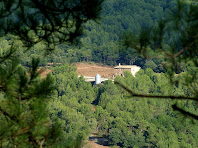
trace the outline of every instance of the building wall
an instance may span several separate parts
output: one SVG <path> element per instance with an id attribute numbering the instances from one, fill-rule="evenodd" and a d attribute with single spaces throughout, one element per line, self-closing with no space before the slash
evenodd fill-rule
<path id="1" fill-rule="evenodd" d="M 116 75 L 124 76 L 124 71 L 128 71 L 131 72 L 134 77 L 135 77 L 135 74 L 142 68 L 138 66 L 135 66 L 131 68 L 114 68 L 114 77 L 118 76 Z"/>
<path id="2" fill-rule="evenodd" d="M 139 66 L 131 68 L 131 72 L 134 77 L 135 77 L 135 75 L 141 68 L 142 67 L 137 67 Z"/>
<path id="3" fill-rule="evenodd" d="M 115 78 L 117 75 L 124 76 L 124 71 L 128 71 L 131 72 L 131 68 L 126 69 L 125 67 L 124 69 L 122 68 L 118 69 L 114 69 L 114 74 Z"/>

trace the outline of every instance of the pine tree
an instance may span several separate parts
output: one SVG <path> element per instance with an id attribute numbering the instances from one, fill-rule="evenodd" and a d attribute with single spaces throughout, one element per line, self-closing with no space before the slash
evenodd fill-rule
<path id="1" fill-rule="evenodd" d="M 0 88 L 1 92 L 0 103 L 0 147 L 39 147 L 51 145 L 57 141 L 60 133 L 57 122 L 50 120 L 47 112 L 46 107 L 51 97 L 52 99 L 55 86 L 52 76 L 49 75 L 45 78 L 40 78 L 39 74 L 43 72 L 43 70 L 38 70 L 39 62 L 40 61 L 37 57 L 32 59 L 32 64 L 30 64 L 28 69 L 19 64 L 21 60 L 17 54 L 21 46 L 27 51 L 32 49 L 36 44 L 41 43 L 46 46 L 42 50 L 49 51 L 53 50 L 58 45 L 62 43 L 70 43 L 75 44 L 79 43 L 78 37 L 83 34 L 83 24 L 90 20 L 98 20 L 103 0 L 77 0 L 73 1 L 67 0 L 5 0 L 0 2 L 0 36 L 9 41 L 10 48 L 3 49 L 0 56 Z M 22 41 L 22 45 L 17 45 L 18 41 Z"/>
<path id="2" fill-rule="evenodd" d="M 133 49 L 137 53 L 141 55 L 147 59 L 155 59 L 162 58 L 166 60 L 163 64 L 166 70 L 166 75 L 169 79 L 172 86 L 177 86 L 182 81 L 182 85 L 188 86 L 188 94 L 174 95 L 170 94 L 166 96 L 162 95 L 137 94 L 123 85 L 118 83 L 120 85 L 132 94 L 132 96 L 149 98 L 183 100 L 194 100 L 197 104 L 198 96 L 198 91 L 197 87 L 198 83 L 198 46 L 198 6 L 196 1 L 181 0 L 177 0 L 177 4 L 175 8 L 169 17 L 164 17 L 157 25 L 151 28 L 143 28 L 139 35 L 136 35 L 132 33 L 126 33 L 123 42 L 126 47 Z M 172 106 L 174 110 L 176 110 L 186 115 L 198 120 L 198 116 L 190 112 L 185 110 L 180 107 L 177 104 L 177 103 Z M 175 74 L 179 74 L 183 71 L 183 74 L 178 76 Z M 192 65 L 189 68 L 188 65 Z"/>

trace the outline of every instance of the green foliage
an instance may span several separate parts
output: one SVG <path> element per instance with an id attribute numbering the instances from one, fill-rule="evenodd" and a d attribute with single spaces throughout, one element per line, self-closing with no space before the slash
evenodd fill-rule
<path id="1" fill-rule="evenodd" d="M 133 0 L 109 0 L 103 3 L 102 20 L 100 25 L 88 20 L 95 20 L 100 12 L 102 1 L 93 0 L 71 1 L 62 1 L 62 5 L 56 1 L 13 1 L 1 1 L 0 28 L 1 35 L 0 54 L 0 103 L 0 147 L 82 147 L 83 142 L 88 139 L 89 135 L 94 131 L 107 137 L 109 144 L 127 148 L 134 147 L 198 147 L 198 134 L 197 121 L 184 117 L 181 113 L 173 111 L 172 106 L 174 104 L 194 114 L 198 114 L 196 102 L 188 100 L 176 100 L 165 99 L 157 100 L 153 98 L 131 97 L 132 95 L 110 81 L 106 81 L 100 85 L 93 86 L 77 75 L 75 67 L 67 64 L 80 61 L 93 61 L 111 65 L 115 65 L 119 62 L 127 64 L 135 64 L 142 67 L 135 77 L 129 72 L 124 72 L 124 78 L 116 77 L 115 81 L 120 82 L 134 92 L 141 95 L 181 95 L 185 97 L 197 97 L 197 91 L 197 27 L 197 7 L 183 3 L 175 3 L 174 1 L 150 0 L 137 1 Z M 55 63 L 51 74 L 42 79 L 39 75 L 44 69 L 38 70 L 39 66 L 45 65 L 49 62 Z M 125 41 L 128 48 L 123 48 L 119 41 L 123 31 L 127 31 Z M 184 47 L 189 47 L 179 55 L 171 59 L 171 54 L 180 53 Z M 52 54 L 46 55 L 43 49 L 54 50 Z M 63 41 L 75 42 L 79 46 L 71 46 Z M 168 15 L 176 14 L 173 18 L 168 18 Z M 158 25 L 157 20 L 164 18 Z M 85 35 L 81 35 L 83 27 Z M 82 44 L 78 42 L 80 36 Z M 176 11 L 171 13 L 170 8 Z M 170 22 L 164 21 L 167 17 Z M 41 10 L 38 6 L 44 6 Z M 133 31 L 133 35 L 127 33 Z"/>
<path id="2" fill-rule="evenodd" d="M 182 85 L 189 93 L 177 92 L 177 96 L 185 96 L 185 99 L 188 99 L 197 101 L 197 96 L 198 92 L 197 88 L 197 83 L 198 69 L 196 68 L 198 65 L 197 54 L 198 48 L 197 44 L 198 36 L 197 32 L 198 28 L 197 15 L 198 17 L 198 8 L 197 4 L 187 1 L 177 0 L 177 7 L 173 10 L 174 14 L 172 14 L 160 21 L 159 21 L 158 25 L 148 29 L 143 29 L 137 36 L 133 33 L 126 33 L 125 38 L 124 36 L 123 42 L 127 48 L 131 48 L 136 50 L 140 54 L 146 58 L 152 58 L 153 54 L 157 58 L 161 58 L 165 59 L 164 66 L 166 69 L 166 76 L 172 85 L 177 87 Z M 189 112 L 177 107 L 176 103 L 173 107 L 174 110 L 177 110 L 188 116 L 198 119 L 198 116 L 194 115 Z M 174 93 L 172 92 L 168 92 L 169 98 L 175 98 L 170 96 Z M 184 71 L 182 78 L 175 74 L 179 74 Z M 190 66 L 189 70 L 185 70 Z M 160 98 L 164 98 L 163 94 Z M 150 51 L 153 50 L 153 52 Z"/>
<path id="3" fill-rule="evenodd" d="M 1 147 L 36 147 L 51 146 L 58 140 L 62 142 L 58 136 L 67 135 L 62 138 L 67 140 L 70 147 L 74 146 L 79 147 L 85 134 L 83 130 L 82 133 L 78 132 L 74 132 L 74 135 L 65 134 L 66 132 L 71 133 L 71 128 L 77 128 L 77 130 L 86 129 L 89 127 L 87 126 L 80 126 L 79 122 L 72 124 L 68 124 L 73 121 L 70 120 L 71 116 L 59 116 L 64 120 L 59 120 L 55 118 L 50 118 L 47 108 L 48 104 L 54 96 L 56 85 L 52 76 L 50 74 L 45 78 L 40 78 L 39 74 L 43 73 L 43 69 L 38 69 L 39 65 L 45 65 L 47 61 L 44 57 L 43 52 L 47 53 L 53 50 L 60 44 L 76 44 L 80 40 L 77 38 L 83 34 L 84 23 L 90 20 L 96 21 L 99 17 L 103 0 L 78 0 L 74 1 L 38 0 L 6 0 L 0 2 L 0 35 L 1 39 L 0 56 L 0 88 L 1 92 L 0 107 L 0 122 L 2 126 L 0 126 L 0 141 Z M 76 111 L 73 116 L 76 121 L 80 118 L 80 121 L 85 122 L 85 118 Z M 92 96 L 87 93 L 87 99 L 81 98 L 82 102 L 90 101 Z M 68 108 L 64 108 L 64 113 L 73 112 L 73 109 Z M 67 119 L 69 123 L 66 122 L 64 128 L 65 132 L 60 128 Z M 71 89 L 75 89 L 75 83 L 71 84 Z M 65 91 L 63 88 L 62 92 L 64 95 Z M 67 97 L 72 97 L 73 94 Z M 74 73 L 72 77 L 76 76 Z M 41 64 L 39 58 L 41 58 Z M 68 89 L 70 87 L 68 83 Z"/>
<path id="4" fill-rule="evenodd" d="M 9 71 L 6 75 L 6 69 L 8 65 L 5 67 L 4 62 L 1 66 L 1 72 L 4 72 L 4 80 L 2 77 L 2 88 L 4 96 L 1 97 L 0 112 L 1 110 L 1 125 L 0 129 L 1 133 L 1 145 L 4 147 L 12 147 L 16 146 L 25 147 L 34 147 L 40 145 L 44 145 L 43 143 L 45 142 L 45 145 L 49 145 L 55 140 L 58 135 L 59 131 L 55 122 L 52 125 L 52 121 L 49 118 L 46 109 L 47 104 L 52 96 L 53 96 L 53 92 L 55 87 L 52 76 L 49 75 L 44 79 L 39 78 L 37 70 L 38 68 L 38 63 L 39 63 L 38 59 L 32 59 L 32 65 L 28 76 L 25 69 L 21 66 L 15 67 L 14 72 L 13 70 L 11 75 Z"/>
<path id="5" fill-rule="evenodd" d="M 75 1 L 66 1 L 58 2 L 54 0 L 52 1 L 45 0 L 41 2 L 37 0 L 27 0 L 15 1 L 17 0 L 7 1 L 8 0 L 1 2 L 1 6 L 0 9 L 1 13 L 0 18 L 1 32 L 1 36 L 4 36 L 8 34 L 12 34 L 18 38 L 14 38 L 21 40 L 25 46 L 30 47 L 37 43 L 41 42 L 47 46 L 48 50 L 53 50 L 53 47 L 58 44 L 63 43 L 67 41 L 72 43 L 82 34 L 83 24 L 89 20 L 94 20 L 98 19 L 100 14 L 101 8 L 102 0 L 96 0 L 92 1 L 88 0 L 80 1 L 79 0 Z"/>
<path id="6" fill-rule="evenodd" d="M 179 113 L 172 110 L 172 105 L 176 101 L 167 99 L 162 100 L 154 99 L 149 99 L 138 97 L 129 97 L 129 94 L 122 90 L 117 88 L 117 85 L 111 85 L 115 88 L 107 89 L 101 94 L 99 100 L 99 105 L 104 107 L 99 109 L 108 115 L 105 117 L 105 121 L 102 125 L 107 127 L 98 130 L 108 135 L 109 143 L 111 145 L 116 145 L 122 147 L 193 147 L 193 146 L 197 147 L 198 142 L 195 142 L 197 138 L 197 122 L 185 117 Z M 145 93 L 148 94 L 163 94 L 167 95 L 172 93 L 172 95 L 176 95 L 182 92 L 186 95 L 190 92 L 188 91 L 183 91 L 186 89 L 183 84 L 172 86 L 165 74 L 154 73 L 151 69 L 147 69 L 141 71 L 137 73 L 136 77 L 133 77 L 129 72 L 125 72 L 125 78 L 117 77 L 116 80 L 124 84 L 130 89 L 139 94 Z M 195 114 L 198 114 L 197 107 L 193 101 L 186 100 L 184 101 L 177 101 L 178 105 Z M 106 95 L 114 89 L 117 90 L 114 95 L 108 96 Z M 180 80 L 184 78 L 184 72 L 179 75 Z M 106 83 L 104 87 L 108 88 L 110 84 Z M 105 131 L 109 133 L 105 133 L 104 129 L 109 129 Z M 186 136 L 186 131 L 188 131 L 188 136 Z M 104 124 L 108 122 L 108 126 Z M 108 100 L 106 104 L 106 99 Z M 194 138 L 191 136 L 194 135 Z"/>
<path id="7" fill-rule="evenodd" d="M 79 38 L 82 44 L 78 44 L 78 46 L 68 46 L 68 44 L 59 44 L 52 49 L 56 50 L 52 52 L 51 55 L 47 56 L 47 61 L 50 63 L 70 63 L 86 61 L 92 61 L 109 65 L 116 65 L 119 63 L 132 65 L 133 64 L 138 65 L 145 68 L 151 68 L 157 72 L 164 72 L 165 70 L 162 63 L 165 59 L 152 59 L 148 62 L 133 49 L 131 48 L 125 49 L 120 43 L 121 37 L 124 31 L 128 32 L 132 32 L 136 34 L 140 32 L 141 28 L 146 28 L 150 27 L 154 25 L 165 16 L 172 12 L 169 10 L 175 8 L 176 4 L 171 1 L 165 1 L 161 0 L 155 1 L 140 0 L 142 1 L 128 0 L 120 0 L 116 1 L 112 0 L 108 0 L 103 3 L 103 7 L 101 17 L 101 21 L 99 22 L 88 21 L 84 26 L 84 35 Z M 38 54 L 42 51 L 40 49 L 41 45 L 38 44 L 38 45 L 34 47 L 34 54 Z M 42 64 L 46 64 L 46 61 L 42 61 L 41 65 Z M 45 48 L 43 44 L 41 48 Z M 32 54 L 28 53 L 28 57 Z"/>
<path id="8" fill-rule="evenodd" d="M 97 123 L 91 103 L 92 103 L 95 97 L 95 93 L 93 88 L 90 83 L 86 83 L 82 77 L 78 78 L 78 75 L 75 73 L 76 69 L 74 66 L 70 66 L 66 64 L 66 65 L 57 66 L 52 69 L 56 84 L 57 95 L 55 97 L 50 103 L 48 107 L 50 115 L 51 120 L 56 122 L 56 120 L 60 122 L 61 130 L 61 136 L 55 144 L 57 146 L 67 147 L 71 147 L 75 146 L 80 147 L 83 142 L 83 140 L 87 139 L 92 130 L 96 128 Z"/>

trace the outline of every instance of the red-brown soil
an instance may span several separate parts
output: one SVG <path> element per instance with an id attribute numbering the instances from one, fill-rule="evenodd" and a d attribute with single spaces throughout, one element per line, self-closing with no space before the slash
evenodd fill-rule
<path id="1" fill-rule="evenodd" d="M 93 64 L 85 63 L 76 63 L 75 66 L 77 67 L 77 71 L 78 75 L 80 75 L 94 77 L 97 75 L 95 74 L 100 74 L 102 78 L 112 78 L 112 77 L 114 73 L 114 68 L 110 66 L 99 65 L 94 63 Z"/>
<path id="2" fill-rule="evenodd" d="M 97 75 L 95 74 L 100 74 L 102 78 L 112 78 L 114 73 L 114 67 L 101 65 L 93 63 L 92 64 L 86 63 L 75 63 L 77 64 L 73 64 L 77 67 L 77 71 L 76 71 L 78 75 L 87 76 L 94 77 Z M 51 72 L 51 70 L 46 68 L 41 74 L 40 74 L 42 78 L 44 78 L 48 75 L 47 74 Z M 38 71 L 40 70 L 42 69 L 38 69 Z"/>

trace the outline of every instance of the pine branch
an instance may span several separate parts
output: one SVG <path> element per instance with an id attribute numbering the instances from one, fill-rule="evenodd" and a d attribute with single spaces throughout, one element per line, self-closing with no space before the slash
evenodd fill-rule
<path id="1" fill-rule="evenodd" d="M 3 18 L 8 17 L 9 16 L 21 6 L 22 2 L 22 0 L 19 0 L 18 4 L 17 5 L 12 11 L 8 11 L 9 13 L 5 15 L 0 14 L 0 17 Z"/>
<path id="2" fill-rule="evenodd" d="M 19 122 L 19 121 L 16 116 L 8 114 L 6 111 L 1 108 L 1 105 L 0 107 L 0 112 L 5 116 L 9 117 L 12 121 Z"/>
<path id="3" fill-rule="evenodd" d="M 161 99 L 170 99 L 175 100 L 173 99 L 186 100 L 191 100 L 198 101 L 198 98 L 194 97 L 196 98 L 192 97 L 178 96 L 164 95 L 161 96 L 157 95 L 142 94 L 139 94 L 135 93 L 131 90 L 122 84 L 116 81 L 114 83 L 120 86 L 127 91 L 134 97 L 150 98 Z"/>
<path id="4" fill-rule="evenodd" d="M 173 105 L 172 106 L 173 110 L 181 112 L 182 114 L 190 117 L 194 119 L 198 120 L 198 116 L 189 112 L 186 111 L 176 106 L 176 104 L 175 104 Z"/>
<path id="5" fill-rule="evenodd" d="M 122 84 L 116 81 L 114 83 L 120 86 L 127 91 L 134 97 L 148 98 L 163 99 L 171 99 L 175 100 L 173 99 L 186 100 L 191 100 L 198 101 L 198 98 L 189 97 L 181 96 L 165 96 L 151 95 L 145 94 L 147 95 L 137 94 L 135 93 L 131 90 Z M 173 110 L 181 112 L 182 114 L 190 117 L 194 119 L 198 120 L 198 116 L 184 110 L 176 106 L 176 104 L 172 105 Z"/>

